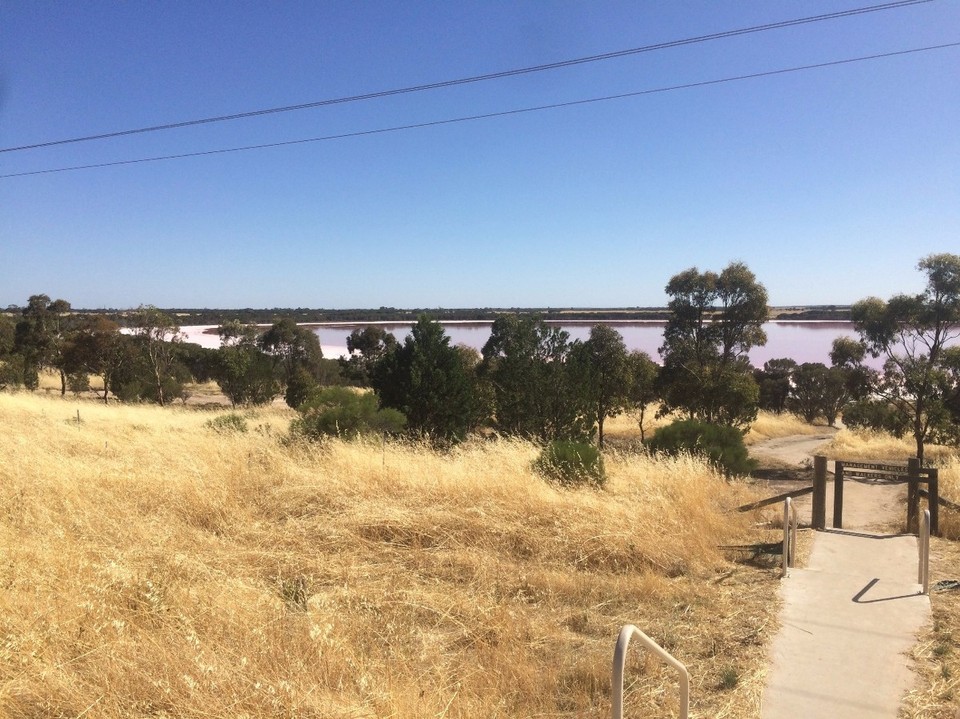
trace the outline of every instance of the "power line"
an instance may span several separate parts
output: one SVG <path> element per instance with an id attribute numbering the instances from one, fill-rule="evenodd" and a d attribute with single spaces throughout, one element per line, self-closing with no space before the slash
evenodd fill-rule
<path id="1" fill-rule="evenodd" d="M 5 148 L 0 148 L 0 153 L 12 152 L 175 129 L 199 125 L 288 112 L 387 97 L 511 77 L 623 57 L 720 39 L 784 28 L 927 3 L 934 0 L 898 0 L 893 2 L 732 30 L 573 59 L 463 78 L 306 103 L 178 122 Z"/>
<path id="2" fill-rule="evenodd" d="M 240 152 L 359 137 L 487 119 L 590 104 L 614 100 L 708 86 L 861 62 L 960 46 L 960 41 L 951 43 L 871 55 L 723 78 L 606 96 L 489 113 L 339 134 L 237 147 L 136 159 L 40 170 L 0 175 L 0 179 L 92 169 Z"/>

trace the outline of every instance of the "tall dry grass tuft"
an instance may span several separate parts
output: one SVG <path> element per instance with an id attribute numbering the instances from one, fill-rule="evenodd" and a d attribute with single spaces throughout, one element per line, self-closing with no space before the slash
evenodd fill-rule
<path id="1" fill-rule="evenodd" d="M 943 458 L 938 464 L 939 494 L 950 501 L 955 505 L 960 505 L 960 455 Z M 942 536 L 947 539 L 960 540 L 960 512 L 950 507 L 941 507 L 939 517 L 939 528 Z"/>
<path id="2" fill-rule="evenodd" d="M 745 436 L 745 442 L 749 445 L 763 440 L 794 435 L 813 435 L 820 434 L 833 430 L 823 425 L 816 425 L 807 423 L 801 418 L 795 415 L 787 413 L 777 414 L 766 411 L 760 411 Z"/>
<path id="3" fill-rule="evenodd" d="M 778 414 L 766 411 L 760 411 L 756 419 L 751 425 L 745 435 L 745 441 L 748 445 L 762 440 L 795 435 L 814 435 L 834 431 L 824 425 L 811 425 L 795 415 L 786 413 Z M 605 437 L 615 445 L 626 445 L 637 442 L 640 438 L 640 434 L 637 416 L 631 413 L 623 413 L 605 421 Z M 645 416 L 644 427 L 646 438 L 651 438 L 658 428 L 684 417 L 680 414 L 676 413 L 663 417 L 656 417 L 657 405 L 650 405 Z"/>
<path id="4" fill-rule="evenodd" d="M 879 459 L 904 461 L 908 458 L 916 456 L 916 446 L 914 440 L 910 437 L 897 438 L 890 434 L 878 431 L 842 429 L 833 438 L 830 444 L 824 448 L 830 458 L 857 460 Z M 926 445 L 925 450 L 925 461 L 939 464 L 956 456 L 956 449 L 938 445 Z"/>
<path id="5" fill-rule="evenodd" d="M 960 590 L 937 587 L 937 582 L 955 580 L 960 576 L 960 543 L 939 538 L 931 538 L 931 580 L 934 584 L 930 595 L 933 618 L 931 623 L 922 631 L 912 652 L 912 666 L 918 677 L 914 687 L 905 697 L 900 713 L 902 719 L 954 719 L 960 706 L 960 624 Z"/>
<path id="6" fill-rule="evenodd" d="M 643 455 L 615 454 L 608 457 L 609 486 L 603 491 L 564 491 L 542 482 L 530 469 L 538 449 L 520 441 L 476 441 L 442 455 L 417 444 L 331 441 L 321 445 L 289 444 L 282 437 L 292 413 L 274 409 L 247 414 L 249 432 L 215 431 L 207 422 L 221 413 L 137 406 L 111 407 L 24 395 L 0 395 L 0 549 L 0 717 L 264 717 L 431 717 L 607 716 L 610 660 L 617 627 L 634 622 L 686 661 L 693 672 L 695 708 L 700 716 L 755 716 L 777 572 L 729 563 L 717 546 L 754 539 L 751 516 L 725 511 L 743 501 L 742 492 L 694 459 L 656 460 Z M 670 716 L 671 676 L 647 659 L 633 657 L 629 703 L 653 716 Z"/>

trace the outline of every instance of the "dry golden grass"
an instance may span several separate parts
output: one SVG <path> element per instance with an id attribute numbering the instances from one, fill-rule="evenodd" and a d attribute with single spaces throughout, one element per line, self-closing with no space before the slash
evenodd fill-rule
<path id="1" fill-rule="evenodd" d="M 477 442 L 443 455 L 418 446 L 375 442 L 296 446 L 280 441 L 292 413 L 277 408 L 248 414 L 249 433 L 217 433 L 205 424 L 219 412 L 83 403 L 22 394 L 0 396 L 0 550 L 0 717 L 461 717 L 608 716 L 611 649 L 619 625 L 634 622 L 687 663 L 693 677 L 694 717 L 756 717 L 765 661 L 764 643 L 774 623 L 777 571 L 730 563 L 716 546 L 758 539 L 750 515 L 724 512 L 744 500 L 743 492 L 692 459 L 665 461 L 623 453 L 608 456 L 609 485 L 602 491 L 560 491 L 530 473 L 536 448 L 520 441 Z M 628 706 L 654 717 L 669 717 L 675 679 L 637 651 L 630 661 Z"/>
<path id="2" fill-rule="evenodd" d="M 922 633 L 912 653 L 913 666 L 918 675 L 917 686 L 908 694 L 900 711 L 900 719 L 956 719 L 960 714 L 960 590 L 938 591 L 934 585 L 931 595 L 933 621 Z M 932 537 L 931 544 L 931 583 L 943 580 L 955 580 L 960 578 L 960 543 Z"/>
<path id="3" fill-rule="evenodd" d="M 857 430 L 843 429 L 836 434 L 825 450 L 830 459 L 835 458 L 857 460 L 882 459 L 903 461 L 916 455 L 916 445 L 911 437 L 898 438 L 886 433 L 867 430 Z M 956 449 L 937 445 L 926 445 L 925 450 L 925 461 L 937 464 L 956 456 Z"/>
<path id="4" fill-rule="evenodd" d="M 794 415 L 785 413 L 779 415 L 769 412 L 761 411 L 744 438 L 747 445 L 767 439 L 795 435 L 813 435 L 828 431 L 824 425 L 811 425 Z M 605 437 L 615 444 L 622 445 L 639 441 L 640 434 L 637 416 L 631 413 L 624 413 L 605 420 Z M 644 420 L 644 429 L 647 438 L 651 437 L 658 428 L 679 419 L 680 415 L 675 414 L 660 418 L 656 417 L 657 405 L 649 405 Z"/>
<path id="5" fill-rule="evenodd" d="M 605 438 L 616 444 L 626 444 L 639 442 L 641 436 L 640 432 L 638 415 L 625 412 L 605 420 L 604 428 Z M 672 416 L 660 418 L 656 417 L 657 405 L 652 404 L 647 407 L 644 418 L 643 426 L 646 438 L 650 438 L 658 427 L 668 424 L 676 418 Z"/>
<path id="6" fill-rule="evenodd" d="M 747 433 L 744 438 L 746 444 L 749 445 L 763 440 L 796 435 L 814 435 L 830 431 L 825 425 L 811 425 L 795 415 L 786 413 L 780 414 L 765 411 L 761 411 Z"/>

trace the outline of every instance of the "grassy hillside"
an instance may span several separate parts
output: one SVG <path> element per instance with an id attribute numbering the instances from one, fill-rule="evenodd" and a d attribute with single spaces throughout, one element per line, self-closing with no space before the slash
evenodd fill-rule
<path id="1" fill-rule="evenodd" d="M 475 443 L 442 455 L 414 445 L 370 443 L 291 446 L 281 440 L 291 415 L 277 409 L 248 415 L 248 433 L 218 433 L 205 424 L 217 414 L 193 410 L 104 406 L 29 395 L 0 395 L 0 679 L 0 717 L 459 717 L 608 716 L 610 663 L 616 631 L 624 622 L 636 623 L 692 669 L 695 716 L 756 717 L 767 636 L 774 625 L 777 572 L 729 562 L 716 547 L 756 538 L 755 517 L 728 512 L 746 493 L 693 460 L 657 461 L 631 454 L 608 458 L 609 484 L 604 491 L 559 491 L 532 475 L 533 445 L 509 441 Z M 628 706 L 654 717 L 670 716 L 675 680 L 637 650 L 631 660 Z"/>

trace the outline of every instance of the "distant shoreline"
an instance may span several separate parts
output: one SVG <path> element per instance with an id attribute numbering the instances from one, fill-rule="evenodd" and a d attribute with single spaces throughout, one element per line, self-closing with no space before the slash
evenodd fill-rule
<path id="1" fill-rule="evenodd" d="M 298 326 L 314 329 L 333 328 L 361 328 L 369 326 L 386 327 L 412 327 L 417 320 L 372 320 L 368 321 L 352 320 L 343 321 L 297 322 Z M 667 320 L 663 319 L 545 319 L 546 324 L 568 326 L 592 326 L 596 324 L 604 324 L 618 326 L 666 326 Z M 808 326 L 815 325 L 820 329 L 837 328 L 849 328 L 852 324 L 852 320 L 825 319 L 767 319 L 764 324 L 768 323 L 786 327 L 793 326 Z M 439 324 L 467 328 L 491 327 L 495 320 L 454 320 L 438 319 Z M 214 335 L 218 333 L 218 325 L 191 325 L 195 328 L 202 327 L 201 333 Z M 270 323 L 257 323 L 257 326 L 268 328 Z"/>
<path id="2" fill-rule="evenodd" d="M 301 325 L 336 326 L 379 324 L 414 324 L 422 314 L 444 323 L 475 323 L 479 326 L 490 323 L 505 314 L 536 315 L 549 322 L 569 325 L 600 322 L 631 323 L 665 322 L 672 316 L 668 307 L 596 308 L 427 308 L 400 309 L 389 307 L 335 310 L 302 308 L 249 308 L 227 309 L 189 308 L 159 308 L 163 312 L 171 316 L 180 326 L 222 325 L 231 321 L 238 321 L 244 324 L 269 325 L 281 318 L 289 318 Z M 851 322 L 851 307 L 835 305 L 809 306 L 770 307 L 767 321 Z M 97 310 L 75 310 L 74 314 L 103 314 L 125 326 L 129 324 L 136 310 L 101 309 Z M 16 312 L 17 308 L 8 308 L 8 313 Z"/>

